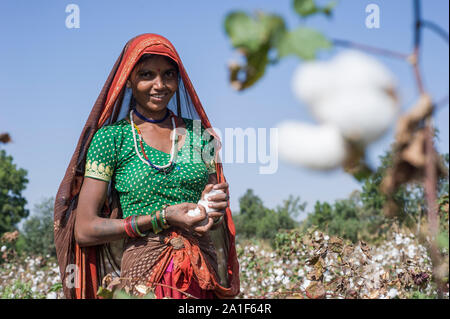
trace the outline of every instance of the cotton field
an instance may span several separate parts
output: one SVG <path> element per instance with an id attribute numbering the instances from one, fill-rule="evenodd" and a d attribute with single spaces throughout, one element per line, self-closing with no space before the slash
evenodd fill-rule
<path id="1" fill-rule="evenodd" d="M 277 248 L 273 252 L 268 245 L 252 244 L 237 246 L 241 270 L 241 291 L 240 298 L 356 298 L 379 299 L 406 298 L 435 298 L 436 292 L 431 281 L 432 271 L 431 262 L 425 247 L 418 242 L 414 235 L 400 232 L 392 235 L 391 239 L 375 247 L 369 247 L 364 241 L 355 246 L 336 237 L 332 237 L 316 231 L 308 235 L 291 232 L 279 237 Z M 448 285 L 446 297 L 448 298 Z"/>
<path id="2" fill-rule="evenodd" d="M 39 299 L 56 299 L 63 298 L 61 282 L 59 272 L 59 268 L 55 260 L 49 256 L 43 257 L 40 256 L 36 257 L 27 257 L 23 260 L 17 259 L 17 262 L 10 261 L 0 265 L 0 297 L 10 299 L 22 299 L 26 298 Z"/>
<path id="3" fill-rule="evenodd" d="M 393 233 L 390 239 L 377 246 L 369 247 L 364 241 L 354 245 L 339 238 L 329 236 L 318 231 L 301 234 L 295 231 L 281 233 L 277 238 L 274 249 L 263 241 L 253 241 L 242 243 L 237 245 L 241 274 L 241 291 L 238 298 L 359 298 L 381 299 L 404 298 L 436 298 L 436 292 L 431 281 L 432 275 L 431 262 L 426 249 L 413 235 L 401 232 Z M 58 266 L 54 260 L 48 256 L 10 260 L 0 265 L 0 297 L 5 298 L 45 298 L 50 299 L 63 298 Z M 5 254 L 6 247 L 0 247 Z"/>

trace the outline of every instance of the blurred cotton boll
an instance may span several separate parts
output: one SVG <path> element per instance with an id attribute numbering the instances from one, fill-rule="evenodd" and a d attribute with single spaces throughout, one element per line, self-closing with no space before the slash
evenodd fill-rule
<path id="1" fill-rule="evenodd" d="M 365 144 L 371 143 L 379 138 L 388 130 L 396 116 L 398 111 L 397 105 L 390 95 L 386 93 L 368 89 L 363 89 L 354 91 L 343 91 L 336 95 L 325 98 L 315 106 L 312 112 L 320 122 L 334 124 L 339 128 L 343 136 L 351 141 L 358 142 Z"/>
<path id="2" fill-rule="evenodd" d="M 308 104 L 313 105 L 319 103 L 321 99 L 331 93 L 335 86 L 333 75 L 330 71 L 330 63 L 326 62 L 306 62 L 299 67 L 298 67 L 294 73 L 292 84 L 293 91 L 298 99 Z"/>
<path id="3" fill-rule="evenodd" d="M 375 59 L 360 52 L 351 50 L 340 53 L 333 60 L 322 62 L 318 61 L 304 63 L 295 71 L 292 84 L 295 95 L 301 100 L 306 103 L 312 114 L 320 123 L 327 123 L 335 125 L 340 129 L 344 137 L 354 142 L 365 144 L 375 141 L 387 131 L 395 118 L 398 111 L 398 102 L 396 96 L 396 80 L 390 71 Z"/>
<path id="4" fill-rule="evenodd" d="M 302 166 L 313 169 L 324 170 L 333 169 L 339 167 L 346 157 L 346 146 L 345 141 L 337 128 L 332 125 L 314 125 L 293 121 L 286 121 L 278 124 L 278 150 L 282 159 L 293 164 Z"/>
<path id="5" fill-rule="evenodd" d="M 331 70 L 337 89 L 347 89 L 351 88 L 356 89 L 363 89 L 365 88 L 379 90 L 394 90 L 396 86 L 396 81 L 392 72 L 377 60 L 359 51 L 352 50 L 348 50 L 342 52 L 333 59 L 331 63 Z"/>

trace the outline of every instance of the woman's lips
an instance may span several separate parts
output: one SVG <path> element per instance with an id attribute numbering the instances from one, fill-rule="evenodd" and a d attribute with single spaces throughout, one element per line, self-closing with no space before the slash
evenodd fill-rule
<path id="1" fill-rule="evenodd" d="M 161 102 L 165 99 L 168 94 L 166 93 L 162 94 L 158 93 L 159 94 L 150 94 L 150 98 L 152 102 Z"/>

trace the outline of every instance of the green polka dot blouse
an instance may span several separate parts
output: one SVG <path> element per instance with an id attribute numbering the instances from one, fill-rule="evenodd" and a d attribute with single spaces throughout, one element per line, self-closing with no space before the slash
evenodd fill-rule
<path id="1" fill-rule="evenodd" d="M 208 181 L 209 174 L 215 173 L 214 151 L 215 146 L 213 137 L 208 134 L 204 134 L 205 129 L 199 121 L 183 118 L 186 125 L 186 140 L 176 157 L 176 162 L 170 171 L 164 173 L 142 162 L 136 152 L 131 127 L 127 120 L 123 119 L 113 124 L 102 127 L 95 134 L 88 150 L 86 161 L 85 176 L 107 182 L 112 181 L 119 194 L 122 209 L 124 218 L 131 215 L 149 215 L 161 209 L 164 204 L 176 204 L 184 202 L 198 203 L 202 192 Z M 163 152 L 148 145 L 143 140 L 143 145 L 146 155 L 153 164 L 164 165 L 169 162 L 170 154 Z M 141 152 L 137 136 L 138 152 Z"/>

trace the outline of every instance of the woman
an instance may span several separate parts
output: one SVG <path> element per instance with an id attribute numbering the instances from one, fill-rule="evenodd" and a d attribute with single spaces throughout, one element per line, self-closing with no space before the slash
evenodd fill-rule
<path id="1" fill-rule="evenodd" d="M 228 188 L 217 153 L 220 142 L 213 130 L 174 47 L 166 38 L 153 34 L 143 34 L 129 41 L 115 65 L 88 119 L 57 195 L 55 205 L 55 242 L 66 298 L 95 298 L 98 286 L 113 274 L 120 277 L 118 287 L 137 295 L 146 293 L 146 287 L 155 288 L 156 297 L 184 298 L 189 295 L 198 298 L 229 298 L 237 295 L 239 288 L 238 266 L 234 242 L 235 230 L 228 204 Z M 216 210 L 206 215 L 205 206 L 195 204 L 213 189 L 223 191 L 208 198 L 210 204 L 207 210 Z M 124 243 L 121 259 L 115 254 L 113 243 Z M 199 216 L 190 216 L 197 207 L 200 211 Z M 116 259 L 120 264 L 120 271 L 114 268 Z M 209 132 L 212 138 L 203 138 Z"/>

